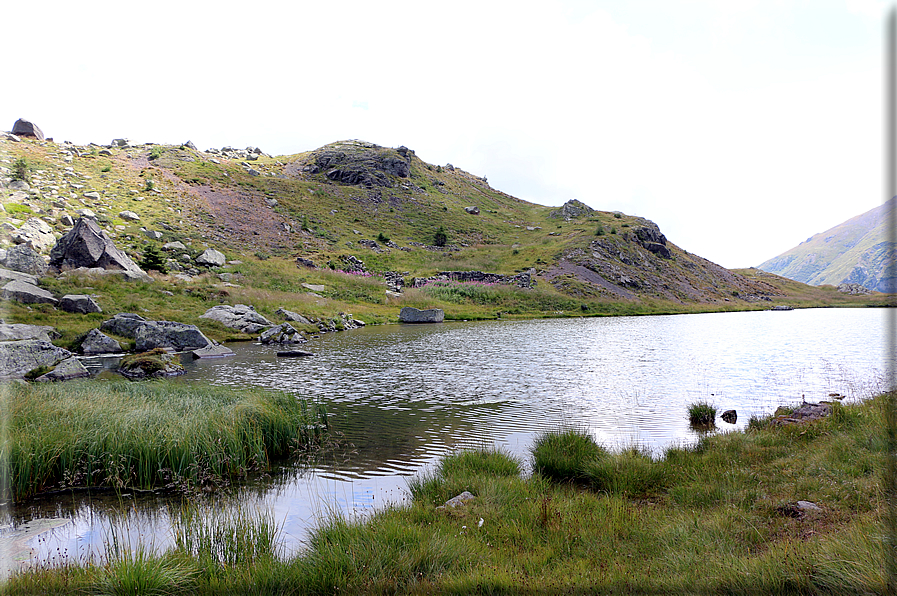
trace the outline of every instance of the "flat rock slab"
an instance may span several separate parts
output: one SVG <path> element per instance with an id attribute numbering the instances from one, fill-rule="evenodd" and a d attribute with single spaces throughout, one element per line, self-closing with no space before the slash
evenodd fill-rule
<path id="1" fill-rule="evenodd" d="M 403 323 L 439 323 L 444 321 L 444 311 L 440 309 L 430 309 L 422 310 L 411 307 L 403 307 L 400 312 L 399 317 L 399 321 Z"/>
<path id="2" fill-rule="evenodd" d="M 61 336 L 52 326 L 48 326 L 21 324 L 0 324 L 0 341 L 14 341 L 32 339 L 36 339 L 49 342 L 53 338 Z"/>
<path id="3" fill-rule="evenodd" d="M 5 300 L 11 300 L 28 304 L 47 303 L 55 305 L 59 302 L 50 292 L 27 282 L 13 280 L 4 285 L 2 289 L 2 298 Z"/>
<path id="4" fill-rule="evenodd" d="M 221 345 L 210 345 L 191 352 L 193 359 L 214 358 L 219 358 L 232 356 L 236 355 L 233 351 L 226 347 Z"/>
<path id="5" fill-rule="evenodd" d="M 299 350 L 287 350 L 283 351 L 278 351 L 276 354 L 277 357 L 291 358 L 306 357 L 310 357 L 315 355 L 313 353 Z"/>
<path id="6" fill-rule="evenodd" d="M 53 345 L 48 341 L 35 339 L 15 341 L 0 342 L 0 378 L 21 378 L 28 372 L 40 366 L 54 366 L 61 361 L 72 356 L 71 352 Z"/>
<path id="7" fill-rule="evenodd" d="M 66 381 L 81 378 L 88 378 L 90 375 L 88 371 L 78 359 L 73 356 L 62 361 L 51 371 L 34 379 L 38 382 L 49 382 Z"/>

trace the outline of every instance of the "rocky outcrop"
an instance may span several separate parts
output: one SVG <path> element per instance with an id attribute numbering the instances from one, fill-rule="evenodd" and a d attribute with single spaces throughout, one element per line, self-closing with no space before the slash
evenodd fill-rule
<path id="1" fill-rule="evenodd" d="M 104 354 L 110 354 L 123 352 L 123 349 L 119 342 L 103 333 L 98 329 L 92 329 L 85 336 L 80 345 L 80 352 L 86 356 L 90 356 Z"/>
<path id="2" fill-rule="evenodd" d="M 27 304 L 47 303 L 55 305 L 59 302 L 50 292 L 27 282 L 14 280 L 5 284 L 2 289 L 2 300 L 11 300 Z"/>
<path id="3" fill-rule="evenodd" d="M 34 123 L 28 120 L 20 118 L 15 122 L 11 131 L 12 134 L 21 137 L 29 137 L 41 141 L 45 140 L 45 136 L 41 129 Z"/>
<path id="4" fill-rule="evenodd" d="M 474 271 L 457 271 L 441 272 L 434 276 L 426 278 L 413 278 L 411 285 L 415 288 L 419 288 L 431 283 L 441 281 L 455 281 L 465 283 L 515 285 L 522 288 L 531 288 L 533 285 L 534 268 L 517 274 L 512 276 Z"/>
<path id="5" fill-rule="evenodd" d="M 818 420 L 831 414 L 831 405 L 827 403 L 823 402 L 821 403 L 803 403 L 800 407 L 789 413 L 779 413 L 769 422 L 774 426 L 782 426 L 810 422 Z"/>
<path id="6" fill-rule="evenodd" d="M 217 305 L 209 309 L 203 314 L 198 317 L 217 321 L 230 328 L 238 330 L 243 333 L 252 334 L 257 333 L 263 329 L 274 326 L 274 323 L 255 311 L 253 307 L 241 304 L 233 305 Z"/>
<path id="7" fill-rule="evenodd" d="M 403 323 L 410 323 L 414 324 L 423 323 L 439 323 L 444 321 L 444 311 L 440 309 L 430 309 L 422 310 L 411 307 L 403 307 L 400 312 L 399 317 L 399 321 Z"/>
<path id="8" fill-rule="evenodd" d="M 281 317 L 287 321 L 292 322 L 296 322 L 303 325 L 309 325 L 313 322 L 300 314 L 287 310 L 281 307 L 274 313 L 278 316 Z"/>
<path id="9" fill-rule="evenodd" d="M 37 339 L 29 339 L 27 340 L 0 342 L 0 378 L 20 378 L 33 369 L 44 366 L 54 366 L 61 361 L 72 356 L 71 352 L 53 345 L 48 341 Z"/>
<path id="10" fill-rule="evenodd" d="M 17 244 L 28 244 L 36 251 L 40 253 L 45 253 L 51 249 L 56 243 L 56 238 L 51 227 L 44 221 L 35 217 L 31 217 L 21 227 L 11 233 L 10 238 Z"/>
<path id="11" fill-rule="evenodd" d="M 151 279 L 124 252 L 117 248 L 107 234 L 91 219 L 82 217 L 77 221 L 72 229 L 56 243 L 50 253 L 50 269 L 56 271 L 71 270 L 83 267 L 120 271 L 128 278 L 147 281 Z"/>
<path id="12" fill-rule="evenodd" d="M 136 337 L 137 328 L 148 321 L 140 315 L 129 313 L 119 313 L 102 323 L 100 328 L 105 331 L 112 334 L 133 339 Z"/>
<path id="13" fill-rule="evenodd" d="M 47 263 L 44 259 L 37 251 L 33 249 L 31 243 L 24 243 L 8 249 L 2 263 L 8 269 L 39 277 L 44 275 L 48 267 Z M 55 244 L 55 237 L 53 241 Z"/>
<path id="14" fill-rule="evenodd" d="M 577 218 L 593 214 L 595 210 L 580 201 L 574 199 L 566 202 L 560 209 L 550 212 L 548 217 L 555 218 L 562 218 L 566 221 Z"/>
<path id="15" fill-rule="evenodd" d="M 76 295 L 68 294 L 61 298 L 59 304 L 60 309 L 67 312 L 80 314 L 99 313 L 103 311 L 90 295 Z"/>
<path id="16" fill-rule="evenodd" d="M 306 164 L 302 171 L 311 174 L 324 173 L 327 179 L 343 184 L 363 186 L 367 188 L 382 187 L 392 187 L 394 178 L 409 178 L 411 157 L 415 152 L 403 147 L 398 150 L 386 148 L 369 143 L 350 141 L 333 144 L 314 152 L 311 163 Z"/>
<path id="17" fill-rule="evenodd" d="M 148 351 L 157 348 L 172 348 L 178 351 L 191 350 L 205 347 L 213 343 L 196 326 L 178 322 L 168 321 L 147 321 L 137 329 L 135 337 L 135 350 L 140 351 Z"/>
<path id="18" fill-rule="evenodd" d="M 627 232 L 624 236 L 627 240 L 634 241 L 651 252 L 663 258 L 671 258 L 672 254 L 666 245 L 667 241 L 665 235 L 661 233 L 658 226 L 652 222 L 648 222 L 644 225 Z"/>
<path id="19" fill-rule="evenodd" d="M 2 268 L 0 268 L 0 283 L 4 284 L 10 281 L 22 281 L 37 286 L 38 280 L 36 276 L 20 272 Z"/>

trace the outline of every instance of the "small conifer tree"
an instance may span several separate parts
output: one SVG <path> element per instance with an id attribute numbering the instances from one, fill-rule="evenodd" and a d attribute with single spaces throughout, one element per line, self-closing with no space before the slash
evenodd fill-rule
<path id="1" fill-rule="evenodd" d="M 158 271 L 163 274 L 167 273 L 168 270 L 165 257 L 159 251 L 159 250 L 155 244 L 148 244 L 144 250 L 142 258 L 138 264 L 139 267 L 145 271 L 154 270 Z"/>

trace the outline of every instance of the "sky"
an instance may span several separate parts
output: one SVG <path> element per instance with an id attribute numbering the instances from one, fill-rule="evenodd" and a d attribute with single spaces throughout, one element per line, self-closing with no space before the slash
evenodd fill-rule
<path id="1" fill-rule="evenodd" d="M 273 155 L 298 154 L 338 140 L 359 139 L 391 147 L 406 145 L 428 164 L 451 164 L 487 179 L 492 188 L 550 207 L 576 198 L 599 210 L 615 210 L 652 219 L 673 244 L 729 268 L 755 266 L 846 220 L 880 205 L 884 201 L 883 137 L 884 18 L 893 5 L 882 0 L 718 0 L 552 1 L 287 1 L 245 2 L 189 0 L 144 2 L 31 0 L 5 4 L 0 50 L 5 66 L 0 89 L 0 129 L 9 130 L 17 118 L 30 119 L 57 142 L 108 144 L 114 139 L 177 144 L 192 140 L 199 148 L 256 146 Z"/>

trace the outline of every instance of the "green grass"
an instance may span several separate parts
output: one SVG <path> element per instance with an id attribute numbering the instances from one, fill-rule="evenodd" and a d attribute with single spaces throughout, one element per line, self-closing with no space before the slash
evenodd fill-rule
<path id="1" fill-rule="evenodd" d="M 690 405 L 688 409 L 688 416 L 690 424 L 700 426 L 710 426 L 714 425 L 717 409 L 712 405 L 704 400 Z"/>
<path id="2" fill-rule="evenodd" d="M 285 457 L 297 450 L 310 448 L 327 438 L 326 413 L 290 395 L 262 391 L 234 390 L 165 382 L 130 383 L 123 381 L 8 386 L 4 407 L 9 435 L 2 455 L 7 464 L 12 498 L 19 500 L 52 488 L 97 486 L 148 489 L 163 487 L 186 490 L 201 485 L 214 487 L 254 470 L 267 468 L 273 459 Z"/>
<path id="3" fill-rule="evenodd" d="M 885 450 L 882 423 L 883 397 L 858 405 L 848 405 L 826 419 L 808 425 L 763 428 L 704 437 L 695 446 L 670 448 L 659 458 L 633 447 L 613 454 L 601 449 L 582 432 L 548 432 L 533 449 L 534 461 L 549 449 L 575 448 L 562 473 L 521 475 L 519 462 L 502 451 L 487 449 L 445 456 L 435 471 L 408 483 L 413 499 L 408 507 L 391 506 L 360 522 L 336 516 L 324 521 L 311 535 L 308 549 L 288 559 L 272 556 L 277 540 L 269 517 L 237 514 L 225 518 L 187 513 L 188 539 L 181 539 L 169 553 L 136 559 L 134 567 L 118 564 L 116 584 L 132 586 L 154 574 L 171 579 L 152 584 L 157 593 L 236 594 L 409 593 L 413 594 L 524 593 L 706 593 L 753 594 L 881 593 L 885 591 L 882 476 Z M 90 563 L 20 572 L 6 586 L 9 593 L 84 593 L 112 583 L 108 566 Z M 797 518 L 779 513 L 780 505 L 806 499 L 822 506 L 822 512 Z M 465 489 L 476 497 L 457 508 L 441 508 L 441 504 Z M 569 483 L 570 477 L 591 477 L 589 482 Z M 249 539 L 234 538 L 234 527 Z M 227 545 L 212 554 L 216 543 Z"/>
<path id="4" fill-rule="evenodd" d="M 565 431 L 547 432 L 536 439 L 533 449 L 533 465 L 536 472 L 548 478 L 558 481 L 576 481 L 583 480 L 586 476 L 586 466 L 591 465 L 607 455 L 607 450 L 597 444 L 591 434 L 583 430 L 570 429 Z"/>

